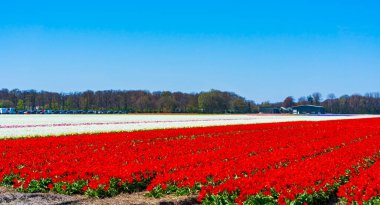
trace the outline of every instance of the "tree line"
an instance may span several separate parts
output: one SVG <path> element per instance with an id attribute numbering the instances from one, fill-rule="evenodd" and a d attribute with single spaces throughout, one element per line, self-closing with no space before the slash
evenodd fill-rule
<path id="1" fill-rule="evenodd" d="M 84 92 L 64 93 L 30 90 L 23 90 L 15 89 L 11 90 L 5 89 L 0 89 L 0 107 L 14 107 L 18 110 L 103 110 L 122 111 L 144 113 L 172 113 L 176 112 L 181 113 L 248 113 L 252 112 L 254 103 L 232 92 L 228 92 L 216 90 L 211 90 L 207 92 L 195 93 L 172 92 L 166 91 L 151 92 L 142 90 L 129 90 L 125 91 L 117 90 L 93 91 L 89 90 Z"/>
<path id="2" fill-rule="evenodd" d="M 380 114 L 380 92 L 367 93 L 364 95 L 357 94 L 349 95 L 343 95 L 339 97 L 336 97 L 335 94 L 328 94 L 326 99 L 324 101 L 321 93 L 315 92 L 313 94 L 299 98 L 296 103 L 294 98 L 290 96 L 285 98 L 283 102 L 277 104 L 277 106 L 290 107 L 298 105 L 310 105 L 323 106 L 327 113 L 344 114 Z M 270 105 L 273 106 L 274 104 Z"/>
<path id="3" fill-rule="evenodd" d="M 87 110 L 103 110 L 122 111 L 142 113 L 249 113 L 258 113 L 260 108 L 279 107 L 290 107 L 300 105 L 317 105 L 325 107 L 327 113 L 346 114 L 380 114 L 380 92 L 368 93 L 364 95 L 356 94 L 337 97 L 333 94 L 329 94 L 324 100 L 321 93 L 317 92 L 301 97 L 296 100 L 291 96 L 285 98 L 283 102 L 272 103 L 268 102 L 257 104 L 254 101 L 248 100 L 232 92 L 213 90 L 197 93 L 188 93 L 163 91 L 151 92 L 143 90 L 115 90 L 93 91 L 90 90 L 82 92 L 62 93 L 43 91 L 14 89 L 10 90 L 4 88 L 0 90 L 0 107 L 13 107 L 19 110 Z"/>

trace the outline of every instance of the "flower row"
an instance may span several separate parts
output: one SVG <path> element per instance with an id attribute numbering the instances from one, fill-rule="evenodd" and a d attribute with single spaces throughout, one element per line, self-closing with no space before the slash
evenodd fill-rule
<path id="1" fill-rule="evenodd" d="M 293 202 L 302 203 L 317 203 L 328 200 L 340 189 L 339 195 L 342 199 L 350 201 L 364 201 L 360 197 L 365 195 L 369 199 L 376 200 L 379 196 L 376 178 L 378 163 L 372 164 L 379 159 L 380 141 L 380 118 L 341 120 L 313 122 L 292 122 L 246 125 L 237 125 L 196 128 L 187 128 L 130 132 L 87 134 L 68 136 L 6 140 L 0 140 L 0 179 L 3 185 L 10 185 L 20 191 L 34 192 L 39 191 L 53 191 L 66 194 L 86 194 L 99 197 L 112 196 L 121 192 L 131 192 L 147 189 L 154 197 L 162 194 L 179 193 L 186 194 L 199 192 L 199 199 L 211 204 L 224 197 L 235 203 L 265 200 L 280 204 Z M 365 179 L 368 183 L 358 183 Z M 357 187 L 362 187 L 358 192 Z"/>

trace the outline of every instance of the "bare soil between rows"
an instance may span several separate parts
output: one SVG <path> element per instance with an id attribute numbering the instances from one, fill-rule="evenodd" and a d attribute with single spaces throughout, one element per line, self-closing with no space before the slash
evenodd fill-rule
<path id="1" fill-rule="evenodd" d="M 86 196 L 78 195 L 70 196 L 53 193 L 20 193 L 13 190 L 0 187 L 0 204 L 15 205 L 186 205 L 201 204 L 197 200 L 197 195 L 183 196 L 175 196 L 169 195 L 158 199 L 144 196 L 148 192 L 141 192 L 130 194 L 123 193 L 114 197 L 101 199 L 95 198 L 90 198 Z M 332 200 L 324 205 L 342 205 L 341 203 L 337 203 L 337 198 Z"/>
<path id="2" fill-rule="evenodd" d="M 52 193 L 20 193 L 13 190 L 0 187 L 0 204 L 15 205 L 91 205 L 120 205 L 124 204 L 135 205 L 186 205 L 199 204 L 197 201 L 197 196 L 193 195 L 189 196 L 166 196 L 158 199 L 144 196 L 147 192 L 141 192 L 130 194 L 121 194 L 111 198 L 98 199 L 79 195 L 70 196 Z"/>

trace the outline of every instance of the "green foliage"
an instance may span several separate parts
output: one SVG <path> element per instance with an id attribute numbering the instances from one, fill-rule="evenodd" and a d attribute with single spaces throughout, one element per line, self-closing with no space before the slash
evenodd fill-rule
<path id="1" fill-rule="evenodd" d="M 85 194 L 91 197 L 99 198 L 103 198 L 108 197 L 110 196 L 107 191 L 107 190 L 104 189 L 104 186 L 100 187 L 96 189 L 91 189 L 89 188 L 86 192 Z"/>
<path id="2" fill-rule="evenodd" d="M 203 92 L 199 94 L 198 99 L 198 104 L 200 112 L 207 113 L 240 113 L 247 112 L 252 109 L 249 107 L 251 106 L 245 99 L 233 93 L 228 92 L 224 92 L 216 90 L 212 90 L 208 92 Z"/>
<path id="3" fill-rule="evenodd" d="M 14 182 L 14 179 L 20 179 L 19 175 L 17 174 L 8 174 L 10 175 L 6 175 L 2 178 L 4 179 L 0 182 L 0 185 L 10 187 L 8 186 L 13 186 Z"/>
<path id="4" fill-rule="evenodd" d="M 30 193 L 43 192 L 48 192 L 49 190 L 48 185 L 52 183 L 52 180 L 50 179 L 41 179 L 39 180 L 33 180 L 29 183 L 28 187 L 23 191 Z"/>
<path id="5" fill-rule="evenodd" d="M 58 193 L 69 195 L 77 194 L 81 194 L 84 193 L 83 187 L 87 186 L 87 181 L 82 180 L 78 180 L 73 183 L 63 182 L 59 182 L 55 184 L 53 190 Z"/>
<path id="6" fill-rule="evenodd" d="M 150 178 L 145 178 L 139 181 L 136 179 L 129 183 L 125 183 L 120 179 L 115 178 L 111 178 L 108 185 L 100 185 L 98 188 L 94 189 L 88 188 L 86 192 L 86 195 L 93 197 L 99 198 L 112 197 L 117 195 L 123 192 L 126 193 L 140 192 L 146 189 L 151 180 Z"/>
<path id="7" fill-rule="evenodd" d="M 127 193 L 138 192 L 145 190 L 150 183 L 152 178 L 144 178 L 142 173 L 141 175 L 140 173 L 139 180 L 136 177 L 132 182 L 128 183 L 129 182 L 124 183 L 121 179 L 115 178 L 111 178 L 108 183 L 104 184 L 100 184 L 97 188 L 92 189 L 88 186 L 90 181 L 84 180 L 77 180 L 72 183 L 68 182 L 58 182 L 54 183 L 52 179 L 48 178 L 46 179 L 32 180 L 26 184 L 27 182 L 17 174 L 8 174 L 10 175 L 5 175 L 0 183 L 1 186 L 5 186 L 11 188 L 15 188 L 17 191 L 30 193 L 43 192 L 47 192 L 51 190 L 57 193 L 68 195 L 79 194 L 85 194 L 89 196 L 98 198 L 111 197 L 115 196 L 123 192 Z M 20 169 L 24 167 L 21 164 Z M 185 190 L 179 190 L 178 192 Z"/>
<path id="8" fill-rule="evenodd" d="M 152 191 L 151 191 L 144 196 L 150 197 L 159 198 L 164 196 L 165 190 L 163 190 L 161 186 L 157 186 L 153 188 Z"/>
<path id="9" fill-rule="evenodd" d="M 12 105 L 14 105 L 12 101 L 8 100 L 4 99 L 6 100 L 0 99 L 0 107 L 2 107 L 9 108 L 14 106 Z"/>
<path id="10" fill-rule="evenodd" d="M 16 109 L 19 110 L 24 110 L 25 106 L 24 105 L 24 101 L 20 99 L 19 99 L 17 103 Z"/>
<path id="11" fill-rule="evenodd" d="M 145 195 L 149 197 L 159 198 L 165 195 L 169 195 L 172 194 L 177 196 L 181 196 L 195 194 L 199 192 L 202 186 L 199 182 L 192 187 L 179 187 L 173 184 L 165 185 L 165 190 L 161 185 L 153 188 L 154 189 Z"/>
<path id="12" fill-rule="evenodd" d="M 234 205 L 236 204 L 235 201 L 238 195 L 238 192 L 233 192 L 235 193 L 230 194 L 227 192 L 222 192 L 224 193 L 220 193 L 217 195 L 206 195 L 202 203 L 205 205 Z"/>
<path id="13" fill-rule="evenodd" d="M 202 111 L 200 112 L 211 113 L 222 113 L 227 112 L 228 107 L 227 106 L 223 99 L 222 92 L 216 90 L 212 90 L 209 92 L 204 92 L 200 94 L 198 98 L 199 108 Z"/>
<path id="14" fill-rule="evenodd" d="M 364 205 L 380 205 L 380 197 L 375 197 L 373 198 L 369 201 L 368 202 L 364 202 Z"/>
<path id="15" fill-rule="evenodd" d="M 56 102 L 52 103 L 51 104 L 51 109 L 54 110 L 59 110 L 59 104 Z"/>
<path id="16" fill-rule="evenodd" d="M 123 187 L 124 192 L 125 192 L 129 193 L 142 191 L 146 189 L 149 184 L 150 184 L 151 180 L 150 178 L 145 178 L 139 181 L 135 179 L 130 183 L 125 183 Z"/>
<path id="17" fill-rule="evenodd" d="M 373 197 L 369 200 L 367 201 L 365 201 L 361 204 L 366 205 L 380 205 L 380 196 L 376 196 L 378 197 Z M 345 205 L 346 203 L 347 205 L 347 199 L 345 198 L 340 198 L 339 204 Z M 354 205 L 359 205 L 360 203 L 356 201 L 355 201 L 350 204 Z"/>
<path id="18" fill-rule="evenodd" d="M 311 204 L 316 204 L 314 205 L 320 204 L 324 204 L 330 200 L 330 199 L 333 195 L 333 193 L 329 192 L 324 192 L 320 191 L 322 192 L 315 192 L 312 194 L 303 193 L 298 195 L 296 199 L 292 201 L 291 200 L 287 200 L 287 204 L 294 205 L 303 205 L 304 203 Z"/>
<path id="19" fill-rule="evenodd" d="M 314 192 L 310 194 L 306 193 L 298 194 L 294 200 L 285 199 L 286 204 L 291 205 L 303 205 L 306 203 L 310 205 L 326 204 L 335 196 L 335 192 L 338 186 L 328 186 L 326 192 L 322 191 Z M 250 196 L 244 201 L 244 205 L 274 205 L 278 204 L 279 193 L 278 193 L 273 189 L 271 189 L 268 195 L 262 192 L 258 194 Z M 203 204 L 210 205 L 223 205 L 236 204 L 236 199 L 239 194 L 238 190 L 232 193 L 223 192 L 216 195 L 212 194 L 207 194 L 203 201 Z"/>
<path id="20" fill-rule="evenodd" d="M 272 196 L 267 196 L 260 193 L 260 194 L 252 196 L 251 196 L 243 203 L 246 205 L 258 205 L 256 204 L 265 205 L 272 205 L 277 204 L 277 200 Z"/>

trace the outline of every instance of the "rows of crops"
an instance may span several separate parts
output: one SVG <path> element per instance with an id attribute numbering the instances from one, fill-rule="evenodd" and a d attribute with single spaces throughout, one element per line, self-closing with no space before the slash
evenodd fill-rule
<path id="1" fill-rule="evenodd" d="M 191 127 L 193 127 L 251 124 L 280 122 L 301 121 L 318 121 L 344 119 L 353 119 L 375 117 L 370 115 L 317 115 L 313 116 L 295 115 L 264 115 L 246 114 L 232 115 L 228 114 L 214 115 L 196 115 L 180 114 L 174 115 L 166 114 L 146 115 L 142 114 L 136 115 L 129 114 L 127 115 L 1 115 L 0 120 L 0 139 L 7 138 L 11 138 L 41 136 L 74 134 L 129 131 Z"/>
<path id="2" fill-rule="evenodd" d="M 148 190 L 150 196 L 159 197 L 166 194 L 175 194 L 179 195 L 195 193 L 199 196 L 198 200 L 206 204 L 220 203 L 271 204 L 320 204 L 338 197 L 342 201 L 350 203 L 362 203 L 375 204 L 380 202 L 380 161 L 380 118 L 341 120 L 313 122 L 291 122 L 249 125 L 237 125 L 197 128 L 188 128 L 115 133 L 5 140 L 0 140 L 0 174 L 1 184 L 23 192 L 42 192 L 53 191 L 65 194 L 84 194 L 97 197 L 110 197 L 122 192 L 131 192 Z"/>

